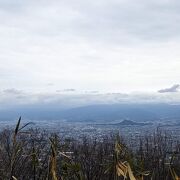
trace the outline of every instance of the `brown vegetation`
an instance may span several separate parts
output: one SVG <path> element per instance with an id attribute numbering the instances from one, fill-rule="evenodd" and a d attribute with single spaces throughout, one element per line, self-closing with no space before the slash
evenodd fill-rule
<path id="1" fill-rule="evenodd" d="M 180 165 L 180 143 L 174 140 L 172 136 L 157 130 L 153 136 L 145 136 L 137 139 L 133 149 L 128 146 L 129 142 L 125 142 L 119 135 L 109 135 L 100 140 L 96 139 L 92 139 L 85 137 L 81 140 L 71 139 L 64 139 L 55 134 L 51 134 L 39 129 L 27 129 L 26 125 L 21 127 L 20 123 L 21 119 L 20 118 L 15 129 L 16 130 L 4 129 L 0 134 L 0 179 L 4 180 L 8 179 L 29 180 L 31 179 L 36 180 L 46 180 L 44 179 L 61 180 L 119 180 L 123 179 L 138 180 L 175 180 L 179 179 Z"/>

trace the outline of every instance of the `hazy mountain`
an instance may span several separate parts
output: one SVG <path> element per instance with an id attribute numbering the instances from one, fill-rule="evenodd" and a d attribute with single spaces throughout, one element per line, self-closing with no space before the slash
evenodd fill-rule
<path id="1" fill-rule="evenodd" d="M 110 105 L 94 105 L 76 108 L 68 110 L 64 112 L 63 113 L 63 117 L 71 121 L 102 121 L 106 122 L 107 121 L 111 121 L 123 119 L 127 118 L 135 120 L 150 120 L 158 118 L 158 117 L 155 113 L 151 111 L 147 108 L 142 107 L 144 106 L 138 105 L 118 104 L 112 104 Z"/>
<path id="2" fill-rule="evenodd" d="M 118 121 L 126 119 L 129 119 L 136 122 L 139 121 L 141 122 L 146 121 L 155 121 L 161 118 L 180 118 L 180 105 L 157 104 L 103 104 L 99 105 L 94 105 L 79 107 L 68 109 L 64 109 L 58 105 L 48 106 L 35 106 L 37 107 L 30 106 L 7 109 L 8 110 L 0 110 L 0 120 L 8 120 L 16 118 L 21 115 L 24 118 L 29 119 L 44 120 L 49 120 L 53 119 L 60 120 L 65 119 L 68 121 L 72 121 L 77 122 L 75 121 L 100 122 L 109 122 Z"/>

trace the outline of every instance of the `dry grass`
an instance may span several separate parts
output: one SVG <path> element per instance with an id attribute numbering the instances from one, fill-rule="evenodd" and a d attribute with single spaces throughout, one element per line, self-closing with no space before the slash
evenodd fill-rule
<path id="1" fill-rule="evenodd" d="M 128 142 L 124 142 L 123 138 L 118 135 L 104 137 L 102 142 L 95 139 L 89 139 L 85 137 L 80 141 L 78 140 L 68 140 L 58 137 L 58 135 L 50 134 L 45 131 L 37 129 L 28 129 L 28 123 L 21 127 L 21 119 L 20 117 L 14 130 L 5 129 L 0 134 L 0 179 L 4 180 L 9 179 L 27 180 L 31 179 L 36 180 L 42 179 L 55 180 L 123 180 L 154 180 L 158 179 L 171 180 L 179 180 L 180 164 L 180 146 L 179 142 L 174 141 L 170 135 L 157 131 L 153 136 L 137 139 L 136 148 L 132 149 L 128 147 Z"/>

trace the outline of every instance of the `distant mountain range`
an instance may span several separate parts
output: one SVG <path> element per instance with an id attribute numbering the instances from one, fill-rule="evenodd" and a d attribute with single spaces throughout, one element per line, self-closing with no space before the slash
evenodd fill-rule
<path id="1" fill-rule="evenodd" d="M 101 123 L 108 122 L 119 122 L 125 119 L 128 119 L 137 122 L 154 121 L 162 119 L 169 119 L 173 118 L 180 119 L 180 105 L 158 104 L 99 104 L 94 105 L 79 107 L 68 109 L 63 109 L 57 105 L 51 106 L 39 106 L 41 107 L 25 106 L 12 108 L 10 109 L 0 110 L 0 120 L 10 120 L 21 116 L 26 119 L 41 120 L 66 120 L 70 122 L 103 122 Z"/>
<path id="2" fill-rule="evenodd" d="M 165 118 L 179 118 L 180 120 L 180 105 L 157 104 L 113 104 L 107 105 L 94 105 L 76 108 L 64 111 L 62 114 L 62 117 L 70 121 L 77 121 L 106 122 L 118 121 L 120 120 L 129 119 L 136 122 L 150 121 L 154 121 Z"/>

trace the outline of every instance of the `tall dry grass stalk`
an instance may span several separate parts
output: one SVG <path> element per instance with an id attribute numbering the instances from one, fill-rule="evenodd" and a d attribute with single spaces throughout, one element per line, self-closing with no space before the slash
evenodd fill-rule
<path id="1" fill-rule="evenodd" d="M 51 169 L 52 179 L 54 180 L 58 180 L 57 175 L 57 153 L 56 144 L 56 140 L 54 139 L 50 139 L 51 145 L 51 159 L 50 157 L 51 165 Z"/>
<path id="2" fill-rule="evenodd" d="M 17 123 L 16 127 L 14 131 L 13 139 L 12 152 L 11 158 L 10 161 L 10 178 L 8 179 L 16 178 L 13 176 L 14 170 L 14 168 L 16 157 L 21 148 L 19 143 L 17 143 L 17 138 L 19 130 L 21 119 L 21 117 L 20 117 Z"/>

